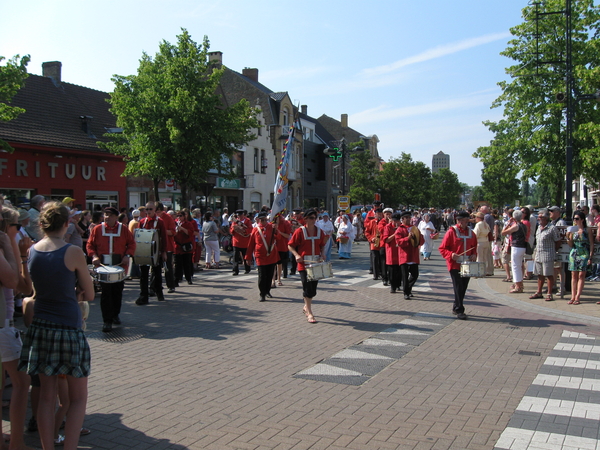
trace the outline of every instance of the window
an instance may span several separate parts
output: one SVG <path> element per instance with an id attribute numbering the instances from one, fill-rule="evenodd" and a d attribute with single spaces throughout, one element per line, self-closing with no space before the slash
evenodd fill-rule
<path id="1" fill-rule="evenodd" d="M 254 149 L 254 172 L 259 174 L 260 170 L 259 150 L 260 149 L 255 148 Z"/>
<path id="2" fill-rule="evenodd" d="M 261 173 L 266 173 L 266 171 L 268 164 L 267 160 L 265 156 L 265 150 L 261 150 Z"/>
<path id="3" fill-rule="evenodd" d="M 285 132 L 289 131 L 287 129 L 289 126 L 289 113 L 287 108 L 284 108 L 283 111 L 283 127 L 285 128 Z"/>
<path id="4" fill-rule="evenodd" d="M 262 122 L 260 121 L 258 121 L 257 135 L 260 136 L 262 136 Z"/>

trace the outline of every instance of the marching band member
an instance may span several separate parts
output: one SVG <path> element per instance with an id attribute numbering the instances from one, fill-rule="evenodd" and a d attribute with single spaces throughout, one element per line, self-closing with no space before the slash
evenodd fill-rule
<path id="1" fill-rule="evenodd" d="M 232 240 L 234 251 L 233 275 L 236 276 L 239 274 L 239 264 L 243 262 L 246 275 L 250 272 L 251 266 L 244 260 L 249 243 L 252 230 L 252 223 L 247 216 L 247 210 L 240 209 L 236 211 L 237 219 L 236 217 L 232 222 L 230 226 L 230 232 L 232 236 Z"/>
<path id="2" fill-rule="evenodd" d="M 276 233 L 277 247 L 279 255 L 279 261 L 276 268 L 273 287 L 275 286 L 275 282 L 279 287 L 283 285 L 282 280 L 282 273 L 285 266 L 285 273 L 287 277 L 287 265 L 289 252 L 288 251 L 288 243 L 292 234 L 291 229 L 291 225 L 284 217 L 282 213 L 275 218 L 273 225 Z"/>
<path id="3" fill-rule="evenodd" d="M 396 232 L 396 241 L 399 247 L 399 261 L 401 269 L 402 281 L 404 292 L 404 299 L 408 300 L 413 296 L 412 289 L 418 278 L 419 274 L 419 265 L 420 261 L 419 248 L 424 243 L 424 239 L 417 227 L 410 225 L 411 221 L 411 215 L 409 211 L 405 211 L 401 216 L 401 223 Z"/>
<path id="4" fill-rule="evenodd" d="M 311 308 L 312 304 L 312 299 L 316 296 L 318 281 L 308 281 L 305 263 L 312 261 L 321 261 L 325 259 L 325 255 L 324 251 L 328 236 L 322 230 L 315 226 L 317 215 L 316 209 L 309 209 L 305 215 L 306 225 L 301 227 L 294 232 L 292 238 L 288 244 L 288 248 L 295 258 L 301 278 L 303 289 L 304 306 L 303 311 L 306 316 L 309 323 L 317 323 Z"/>
<path id="5" fill-rule="evenodd" d="M 373 280 L 377 280 L 381 278 L 382 274 L 381 254 L 380 250 L 383 244 L 381 237 L 382 237 L 379 227 L 379 223 L 383 220 L 383 210 L 379 208 L 375 210 L 375 216 L 365 222 L 365 229 L 364 233 L 370 245 L 370 259 L 373 276 Z"/>
<path id="6" fill-rule="evenodd" d="M 122 266 L 126 273 L 132 257 L 135 253 L 136 244 L 133 235 L 125 225 L 117 221 L 120 212 L 115 207 L 109 207 L 104 210 L 104 222 L 93 229 L 87 243 L 88 256 L 92 259 L 92 264 L 97 267 L 103 264 L 111 266 Z M 104 332 L 111 332 L 113 324 L 122 324 L 119 316 L 122 304 L 122 295 L 124 287 L 124 280 L 115 283 L 101 282 L 101 310 L 104 324 L 102 330 Z"/>
<path id="7" fill-rule="evenodd" d="M 253 255 L 258 269 L 258 285 L 260 293 L 260 301 L 264 302 L 267 297 L 272 298 L 270 291 L 275 267 L 279 259 L 279 255 L 273 226 L 268 222 L 267 212 L 262 212 L 257 215 L 258 225 L 252 229 L 249 243 L 246 254 L 244 257 L 249 266 Z"/>
<path id="8" fill-rule="evenodd" d="M 460 263 L 467 260 L 471 261 L 475 261 L 477 256 L 477 238 L 475 234 L 468 226 L 470 215 L 467 211 L 462 211 L 457 214 L 456 221 L 457 225 L 453 226 L 447 231 L 439 248 L 441 255 L 446 259 L 449 272 L 452 280 L 455 297 L 453 308 L 453 313 L 461 320 L 467 319 L 463 302 L 470 278 L 460 276 Z"/>

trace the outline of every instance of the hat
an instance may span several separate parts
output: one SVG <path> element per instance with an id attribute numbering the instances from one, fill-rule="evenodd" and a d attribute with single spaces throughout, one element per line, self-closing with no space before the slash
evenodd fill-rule
<path id="1" fill-rule="evenodd" d="M 382 213 L 383 211 L 383 209 L 381 208 L 377 208 L 373 211 L 376 213 Z"/>
<path id="2" fill-rule="evenodd" d="M 383 209 L 383 213 L 390 212 L 388 213 L 393 213 L 393 209 L 388 207 L 388 208 Z"/>
<path id="3" fill-rule="evenodd" d="M 469 212 L 465 211 L 461 211 L 457 214 L 457 218 L 459 219 L 470 218 L 470 216 Z"/>
<path id="4" fill-rule="evenodd" d="M 237 211 L 236 209 L 236 214 L 245 214 L 246 212 L 246 211 L 242 209 L 238 209 Z"/>
<path id="5" fill-rule="evenodd" d="M 325 216 L 329 217 L 329 216 L 328 212 L 324 211 L 321 215 L 321 216 Z"/>
<path id="6" fill-rule="evenodd" d="M 552 212 L 554 211 L 556 211 L 560 212 L 561 210 L 561 208 L 557 206 L 553 206 L 547 209 Z"/>
<path id="7" fill-rule="evenodd" d="M 401 213 L 401 217 L 405 217 L 406 216 L 410 217 L 411 216 L 411 212 L 407 210 Z"/>
<path id="8" fill-rule="evenodd" d="M 268 214 L 267 212 L 263 211 L 257 214 L 259 215 L 255 216 L 260 219 L 263 218 L 267 218 Z"/>
<path id="9" fill-rule="evenodd" d="M 301 209 L 293 209 L 293 212 L 296 213 L 301 213 L 304 211 Z"/>
<path id="10" fill-rule="evenodd" d="M 81 214 L 81 211 L 80 211 L 76 209 L 72 209 L 69 215 L 70 219 L 71 218 L 77 215 Z"/>
<path id="11" fill-rule="evenodd" d="M 134 211 L 133 209 L 132 216 L 135 217 L 139 217 L 141 214 L 139 209 L 135 209 Z"/>
<path id="12" fill-rule="evenodd" d="M 392 220 L 400 220 L 402 215 L 399 213 L 393 213 L 392 216 Z M 390 208 L 385 208 L 388 209 Z"/>
<path id="13" fill-rule="evenodd" d="M 67 204 L 69 204 L 71 202 L 77 201 L 76 200 L 70 197 L 65 197 L 62 202 L 62 203 Z"/>
<path id="14" fill-rule="evenodd" d="M 115 214 L 113 215 L 119 216 L 119 212 L 116 208 L 112 207 L 108 207 L 104 209 L 104 213 L 111 214 Z"/>
<path id="15" fill-rule="evenodd" d="M 23 209 L 19 209 L 18 212 L 19 212 L 19 216 L 18 221 L 21 222 L 22 222 L 30 218 L 30 214 L 27 210 Z"/>
<path id="16" fill-rule="evenodd" d="M 372 204 L 377 206 L 382 205 L 382 202 L 380 201 L 374 201 Z"/>
<path id="17" fill-rule="evenodd" d="M 477 212 L 475 215 L 475 217 L 483 219 L 485 218 L 485 215 L 481 212 Z"/>

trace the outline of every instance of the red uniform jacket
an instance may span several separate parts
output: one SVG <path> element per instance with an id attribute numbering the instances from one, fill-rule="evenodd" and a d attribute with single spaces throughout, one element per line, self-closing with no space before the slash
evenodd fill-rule
<path id="1" fill-rule="evenodd" d="M 250 236 L 252 231 L 252 223 L 249 218 L 246 217 L 242 220 L 237 220 L 237 225 L 234 221 L 230 226 L 230 232 L 232 235 L 232 246 L 240 248 L 247 248 L 250 240 Z M 236 227 L 240 227 L 244 229 L 243 233 L 237 230 L 236 231 Z"/>
<path id="2" fill-rule="evenodd" d="M 400 264 L 413 263 L 420 264 L 419 247 L 424 244 L 424 238 L 420 233 L 420 239 L 419 246 L 413 247 L 409 240 L 409 232 L 412 227 L 401 224 L 396 233 L 396 241 L 399 247 L 399 258 Z"/>
<path id="3" fill-rule="evenodd" d="M 277 244 L 272 225 L 268 223 L 264 228 L 260 225 L 253 228 L 245 257 L 245 259 L 251 261 L 253 255 L 257 266 L 273 264 L 279 262 L 279 254 L 277 248 Z"/>
<path id="4" fill-rule="evenodd" d="M 156 216 L 154 218 L 144 217 L 140 222 L 139 228 L 148 229 L 156 229 L 158 233 L 159 237 L 159 252 L 161 253 L 166 252 L 167 244 L 167 238 L 165 226 L 163 220 Z"/>
<path id="5" fill-rule="evenodd" d="M 101 258 L 104 254 L 111 254 L 110 247 L 110 236 L 107 234 L 112 234 L 113 245 L 112 254 L 118 254 L 122 257 L 126 255 L 132 256 L 135 254 L 136 244 L 133 234 L 129 230 L 127 226 L 117 222 L 114 227 L 110 228 L 104 223 L 94 227 L 91 232 L 86 247 L 89 258 L 97 255 Z"/>
<path id="6" fill-rule="evenodd" d="M 397 228 L 393 222 L 391 222 L 385 226 L 382 233 L 382 239 L 385 243 L 386 255 L 386 265 L 401 265 L 400 256 L 399 245 L 394 237 L 390 242 L 386 242 L 388 237 L 393 236 L 396 232 Z M 384 220 L 380 221 L 384 223 Z"/>
<path id="7" fill-rule="evenodd" d="M 176 232 L 176 228 L 175 221 L 167 212 L 163 211 L 160 217 L 164 223 L 166 231 L 172 231 L 172 236 L 167 234 L 166 247 L 166 252 L 174 252 L 175 246 L 175 242 L 174 237 Z"/>
<path id="8" fill-rule="evenodd" d="M 365 226 L 364 233 L 368 240 L 370 244 L 370 250 L 379 250 L 382 245 L 382 237 L 381 232 L 377 225 L 385 219 L 381 219 L 379 222 L 374 218 L 366 221 Z M 378 236 L 378 229 L 379 231 L 379 238 L 380 244 L 377 246 L 374 245 L 373 240 Z"/>
<path id="9" fill-rule="evenodd" d="M 196 222 L 193 219 L 188 221 L 178 221 L 178 225 L 188 231 L 188 235 L 183 231 L 177 231 L 174 238 L 176 245 L 175 248 L 175 254 L 182 254 L 187 253 L 182 251 L 181 245 L 177 245 L 177 244 L 194 243 L 195 241 L 195 233 L 198 232 L 198 227 Z"/>
<path id="10" fill-rule="evenodd" d="M 292 234 L 291 223 L 282 217 L 279 217 L 278 221 L 276 237 L 277 241 L 277 250 L 280 252 L 288 252 L 288 244 Z M 290 236 L 289 237 L 285 237 L 280 234 L 280 231 Z"/>
<path id="11" fill-rule="evenodd" d="M 457 226 L 452 226 L 446 233 L 442 242 L 439 248 L 441 255 L 446 259 L 448 270 L 460 270 L 460 262 L 454 261 L 452 258 L 452 253 L 460 254 L 467 250 L 468 250 L 465 256 L 465 261 L 467 256 L 476 255 L 477 253 L 477 239 L 475 233 L 470 228 L 464 229 L 460 228 Z M 458 236 L 458 232 L 466 237 L 466 250 L 465 248 L 464 239 Z"/>
<path id="12" fill-rule="evenodd" d="M 308 235 L 308 229 L 301 227 L 294 232 L 290 241 L 289 242 L 289 246 L 295 249 L 303 258 L 306 257 L 310 258 L 311 256 L 317 259 L 321 254 L 323 248 L 326 244 L 329 238 L 323 231 L 316 227 L 316 234 L 312 235 Z M 306 270 L 304 263 L 298 263 L 298 271 Z M 304 237 L 306 231 L 308 239 Z"/>

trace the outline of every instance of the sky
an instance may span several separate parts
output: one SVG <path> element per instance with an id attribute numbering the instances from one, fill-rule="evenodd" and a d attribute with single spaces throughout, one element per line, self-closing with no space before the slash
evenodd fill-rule
<path id="1" fill-rule="evenodd" d="M 32 56 L 27 71 L 41 76 L 42 62 L 62 61 L 62 81 L 110 92 L 114 89 L 111 76 L 135 74 L 143 51 L 154 56 L 162 40 L 174 43 L 184 27 L 198 44 L 208 35 L 211 51 L 222 51 L 224 66 L 239 72 L 248 67 L 259 69 L 259 81 L 275 92 L 287 91 L 295 105 L 308 105 L 308 115 L 317 118 L 324 114 L 339 120 L 342 114 L 349 114 L 349 126 L 366 136 L 377 135 L 379 154 L 386 161 L 406 153 L 431 167 L 432 156 L 440 151 L 450 155 L 450 169 L 458 175 L 460 181 L 472 186 L 480 185 L 482 164 L 472 156 L 478 147 L 488 145 L 493 136 L 481 122 L 488 120 L 500 120 L 503 111 L 490 105 L 501 94 L 497 82 L 508 79 L 504 69 L 512 63 L 501 54 L 510 38 L 510 28 L 522 22 L 521 11 L 529 0 L 431 0 L 423 2 L 400 0 L 307 0 L 298 2 L 234 0 L 143 0 L 89 0 L 84 2 L 69 0 L 22 0 L 0 3 L 0 55 L 9 58 L 16 54 Z"/>

